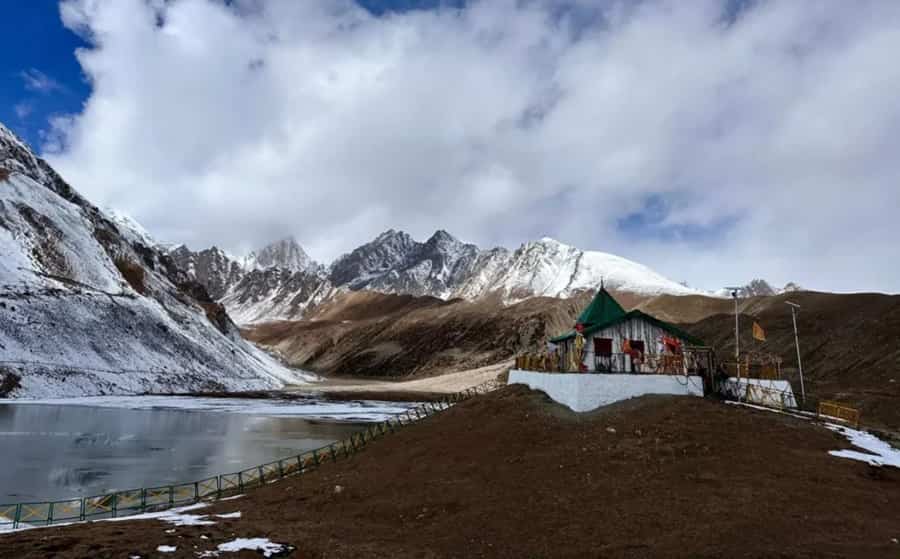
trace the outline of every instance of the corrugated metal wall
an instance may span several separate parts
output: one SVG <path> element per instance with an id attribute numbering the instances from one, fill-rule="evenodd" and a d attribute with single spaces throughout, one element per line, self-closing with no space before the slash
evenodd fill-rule
<path id="1" fill-rule="evenodd" d="M 594 338 L 605 338 L 612 339 L 612 354 L 621 354 L 624 340 L 639 340 L 644 341 L 646 355 L 658 355 L 665 352 L 661 340 L 664 336 L 677 337 L 654 325 L 639 318 L 632 318 L 626 321 L 606 329 L 592 333 L 585 339 L 585 350 L 583 362 L 590 372 L 595 369 Z M 574 347 L 574 342 L 569 340 L 560 348 L 564 355 Z M 686 344 L 686 340 L 681 340 L 682 344 Z"/>

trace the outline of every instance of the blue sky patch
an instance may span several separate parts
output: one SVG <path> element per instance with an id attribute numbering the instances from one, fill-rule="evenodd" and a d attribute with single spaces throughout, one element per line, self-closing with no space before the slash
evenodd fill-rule
<path id="1" fill-rule="evenodd" d="M 707 225 L 691 224 L 670 224 L 665 222 L 671 211 L 671 204 L 663 195 L 655 194 L 646 198 L 641 209 L 617 220 L 616 229 L 626 236 L 638 239 L 655 239 L 661 241 L 680 241 L 692 243 L 713 243 L 721 239 L 738 224 L 739 218 L 733 215 L 719 217 Z"/>
<path id="2" fill-rule="evenodd" d="M 91 90 L 75 57 L 75 50 L 87 44 L 62 25 L 57 0 L 31 0 L 5 3 L 4 27 L 0 33 L 0 48 L 5 54 L 0 60 L 0 120 L 33 146 L 39 147 L 41 143 L 41 132 L 48 128 L 48 122 L 53 116 L 80 112 Z"/>

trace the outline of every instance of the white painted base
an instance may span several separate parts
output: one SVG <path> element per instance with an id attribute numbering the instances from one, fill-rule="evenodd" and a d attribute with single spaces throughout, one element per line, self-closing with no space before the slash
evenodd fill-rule
<path id="1" fill-rule="evenodd" d="M 696 376 L 627 374 L 555 373 L 533 372 L 514 369 L 509 372 L 508 384 L 524 384 L 533 389 L 542 391 L 555 401 L 577 412 L 587 412 L 615 402 L 648 394 L 660 394 L 704 396 L 702 377 Z"/>
<path id="2" fill-rule="evenodd" d="M 774 380 L 731 377 L 720 386 L 720 391 L 726 396 L 761 405 L 779 408 L 796 408 L 797 404 L 790 383 L 785 380 Z"/>

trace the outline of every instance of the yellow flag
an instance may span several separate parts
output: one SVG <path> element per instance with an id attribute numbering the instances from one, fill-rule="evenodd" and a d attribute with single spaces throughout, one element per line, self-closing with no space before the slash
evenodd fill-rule
<path id="1" fill-rule="evenodd" d="M 761 341 L 766 341 L 765 332 L 758 322 L 753 322 L 752 333 L 754 339 Z"/>

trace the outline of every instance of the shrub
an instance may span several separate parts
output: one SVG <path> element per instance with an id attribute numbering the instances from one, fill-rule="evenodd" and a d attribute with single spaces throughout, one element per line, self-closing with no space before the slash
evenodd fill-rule
<path id="1" fill-rule="evenodd" d="M 10 369 L 6 368 L 0 368 L 0 397 L 4 398 L 10 395 L 15 390 L 21 387 L 21 377 Z"/>
<path id="2" fill-rule="evenodd" d="M 145 272 L 143 268 L 140 264 L 133 262 L 129 259 L 120 257 L 115 260 L 115 264 L 118 269 L 124 278 L 135 291 L 142 295 L 146 293 Z"/>

